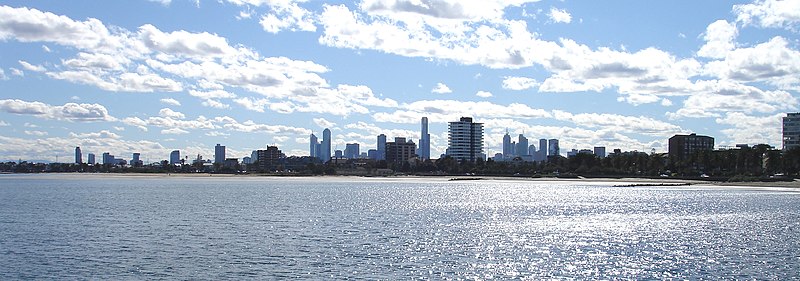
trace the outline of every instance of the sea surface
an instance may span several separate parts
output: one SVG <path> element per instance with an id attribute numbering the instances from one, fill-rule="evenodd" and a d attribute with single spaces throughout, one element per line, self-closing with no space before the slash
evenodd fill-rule
<path id="1" fill-rule="evenodd" d="M 613 183 L 511 181 L 448 181 L 444 179 L 402 179 L 136 176 L 64 175 L 0 175 L 0 280 L 27 279 L 203 279 L 212 280 L 271 279 L 394 279 L 620 279 L 800 279 L 800 193 L 790 189 L 711 187 L 612 187 Z"/>

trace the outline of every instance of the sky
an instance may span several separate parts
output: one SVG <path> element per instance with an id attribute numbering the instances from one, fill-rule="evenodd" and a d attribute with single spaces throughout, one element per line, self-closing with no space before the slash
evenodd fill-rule
<path id="1" fill-rule="evenodd" d="M 419 140 L 421 116 L 430 119 L 431 155 L 435 158 L 447 149 L 447 123 L 466 115 L 484 124 L 486 154 L 502 153 L 502 136 L 523 134 L 535 145 L 540 138 L 560 139 L 561 152 L 601 146 L 611 149 L 665 152 L 670 135 L 694 133 L 715 137 L 717 147 L 765 143 L 781 149 L 781 116 L 798 110 L 800 87 L 800 0 L 712 1 L 672 1 L 390 0 L 312 1 L 296 0 L 8 1 L 0 2 L 0 160 L 38 160 L 72 162 L 75 147 L 97 155 L 107 152 L 128 159 L 137 151 L 148 163 L 165 159 L 177 148 L 184 156 L 212 158 L 215 144 L 227 145 L 227 157 L 248 157 L 251 151 L 275 144 L 287 155 L 308 156 L 309 134 L 331 128 L 334 148 L 343 150 L 346 143 L 361 143 L 361 152 L 375 148 L 377 134 Z"/>

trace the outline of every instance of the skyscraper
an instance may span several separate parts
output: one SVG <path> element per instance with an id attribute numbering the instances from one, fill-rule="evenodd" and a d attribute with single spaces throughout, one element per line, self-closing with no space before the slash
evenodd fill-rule
<path id="1" fill-rule="evenodd" d="M 529 155 L 527 154 L 528 148 L 528 140 L 523 134 L 519 134 L 518 139 L 518 141 L 516 145 L 515 154 L 518 156 Z"/>
<path id="2" fill-rule="evenodd" d="M 423 160 L 430 159 L 430 135 L 428 131 L 428 117 L 421 117 L 421 136 L 419 142 L 419 150 L 418 154 L 419 158 Z"/>
<path id="3" fill-rule="evenodd" d="M 325 163 L 328 162 L 331 158 L 331 131 L 327 128 L 323 130 L 323 140 L 321 144 L 320 151 L 321 153 L 320 158 L 324 164 Z"/>
<path id="4" fill-rule="evenodd" d="M 545 139 L 540 139 L 539 142 L 539 147 L 537 160 L 540 161 L 544 161 L 546 160 L 548 155 L 548 151 L 547 140 Z"/>
<path id="5" fill-rule="evenodd" d="M 513 151 L 514 149 L 511 142 L 511 138 L 507 130 L 505 135 L 503 137 L 503 156 L 508 158 L 513 157 Z"/>
<path id="6" fill-rule="evenodd" d="M 560 155 L 559 139 L 551 139 L 549 140 L 548 141 L 548 156 L 556 156 Z"/>
<path id="7" fill-rule="evenodd" d="M 384 134 L 380 134 L 377 138 L 377 148 L 376 146 L 377 152 L 377 160 L 386 160 L 386 137 Z"/>
<path id="8" fill-rule="evenodd" d="M 168 162 L 172 165 L 180 164 L 180 158 L 181 160 L 180 152 L 179 150 L 175 150 L 170 153 L 170 162 Z"/>
<path id="9" fill-rule="evenodd" d="M 75 163 L 77 164 L 81 164 L 83 163 L 82 159 L 82 155 L 80 147 L 76 147 L 75 150 Z"/>
<path id="10" fill-rule="evenodd" d="M 347 143 L 344 152 L 344 158 L 351 159 L 355 159 L 359 157 L 360 155 L 360 147 L 358 143 L 349 143 L 348 145 Z"/>
<path id="11" fill-rule="evenodd" d="M 782 128 L 783 142 L 783 150 L 789 150 L 795 148 L 800 147 L 800 113 L 788 113 L 787 116 L 782 118 L 783 124 Z"/>
<path id="12" fill-rule="evenodd" d="M 474 162 L 483 157 L 483 123 L 473 123 L 473 119 L 470 117 L 461 117 L 459 122 L 449 122 L 448 127 L 449 130 L 447 155 L 459 161 L 467 161 Z"/>
<path id="13" fill-rule="evenodd" d="M 310 135 L 309 156 L 312 157 L 319 157 L 319 151 L 318 151 L 320 146 L 318 140 L 318 139 L 313 133 L 311 134 Z"/>
<path id="14" fill-rule="evenodd" d="M 106 152 L 102 154 L 103 163 L 104 165 L 109 164 L 115 164 L 114 157 L 114 156 L 107 152 Z"/>
<path id="15" fill-rule="evenodd" d="M 216 144 L 215 149 L 214 163 L 217 163 L 222 164 L 225 162 L 226 152 L 226 147 L 219 144 Z"/>
<path id="16" fill-rule="evenodd" d="M 95 160 L 95 155 L 92 153 L 88 153 L 87 156 L 87 163 L 93 165 L 96 163 Z"/>

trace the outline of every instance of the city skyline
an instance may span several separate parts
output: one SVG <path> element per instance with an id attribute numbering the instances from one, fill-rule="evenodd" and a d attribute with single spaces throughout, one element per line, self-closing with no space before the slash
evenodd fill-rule
<path id="1" fill-rule="evenodd" d="M 489 156 L 503 151 L 503 134 L 529 136 L 528 144 L 542 150 L 536 139 L 557 140 L 561 156 L 572 149 L 589 149 L 596 146 L 613 149 L 666 152 L 670 135 L 695 133 L 714 136 L 719 147 L 763 143 L 782 148 L 782 116 L 798 111 L 800 6 L 798 1 L 629 2 L 593 3 L 565 1 L 495 1 L 465 2 L 446 0 L 427 2 L 398 0 L 320 1 L 177 1 L 161 0 L 111 3 L 32 1 L 6 1 L 0 7 L 0 65 L 0 160 L 38 160 L 70 162 L 79 146 L 85 163 L 89 154 L 129 155 L 140 152 L 143 159 L 168 159 L 174 149 L 191 158 L 199 154 L 213 160 L 215 143 L 226 145 L 226 157 L 242 158 L 268 146 L 278 146 L 286 155 L 309 155 L 311 133 L 319 136 L 329 127 L 328 153 L 358 142 L 361 153 L 376 147 L 375 137 L 383 133 L 388 141 L 402 136 L 430 149 L 430 159 L 446 153 L 449 123 L 467 115 L 484 124 L 484 153 Z M 429 130 L 429 143 L 422 135 Z"/>

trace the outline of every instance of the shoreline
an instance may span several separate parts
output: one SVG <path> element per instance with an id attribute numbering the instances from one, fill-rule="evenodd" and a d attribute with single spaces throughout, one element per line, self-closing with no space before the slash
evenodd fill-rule
<path id="1" fill-rule="evenodd" d="M 713 186 L 743 188 L 750 187 L 763 187 L 797 189 L 800 191 L 800 181 L 784 182 L 721 182 L 666 178 L 662 179 L 640 178 L 604 178 L 600 177 L 584 178 L 559 178 L 541 177 L 537 178 L 513 176 L 488 176 L 444 175 L 422 176 L 415 175 L 405 176 L 377 176 L 373 177 L 338 175 L 312 176 L 296 175 L 244 174 L 215 174 L 199 173 L 195 174 L 183 173 L 41 173 L 35 174 L 13 173 L 0 174 L 0 179 L 4 177 L 21 177 L 32 178 L 41 176 L 71 178 L 75 177 L 108 178 L 209 178 L 222 179 L 226 178 L 253 179 L 318 179 L 341 180 L 387 180 L 391 181 L 402 180 L 460 181 L 474 182 L 493 181 L 522 182 L 531 182 L 544 183 L 548 182 L 563 183 L 608 184 L 623 187 L 676 187 Z"/>

